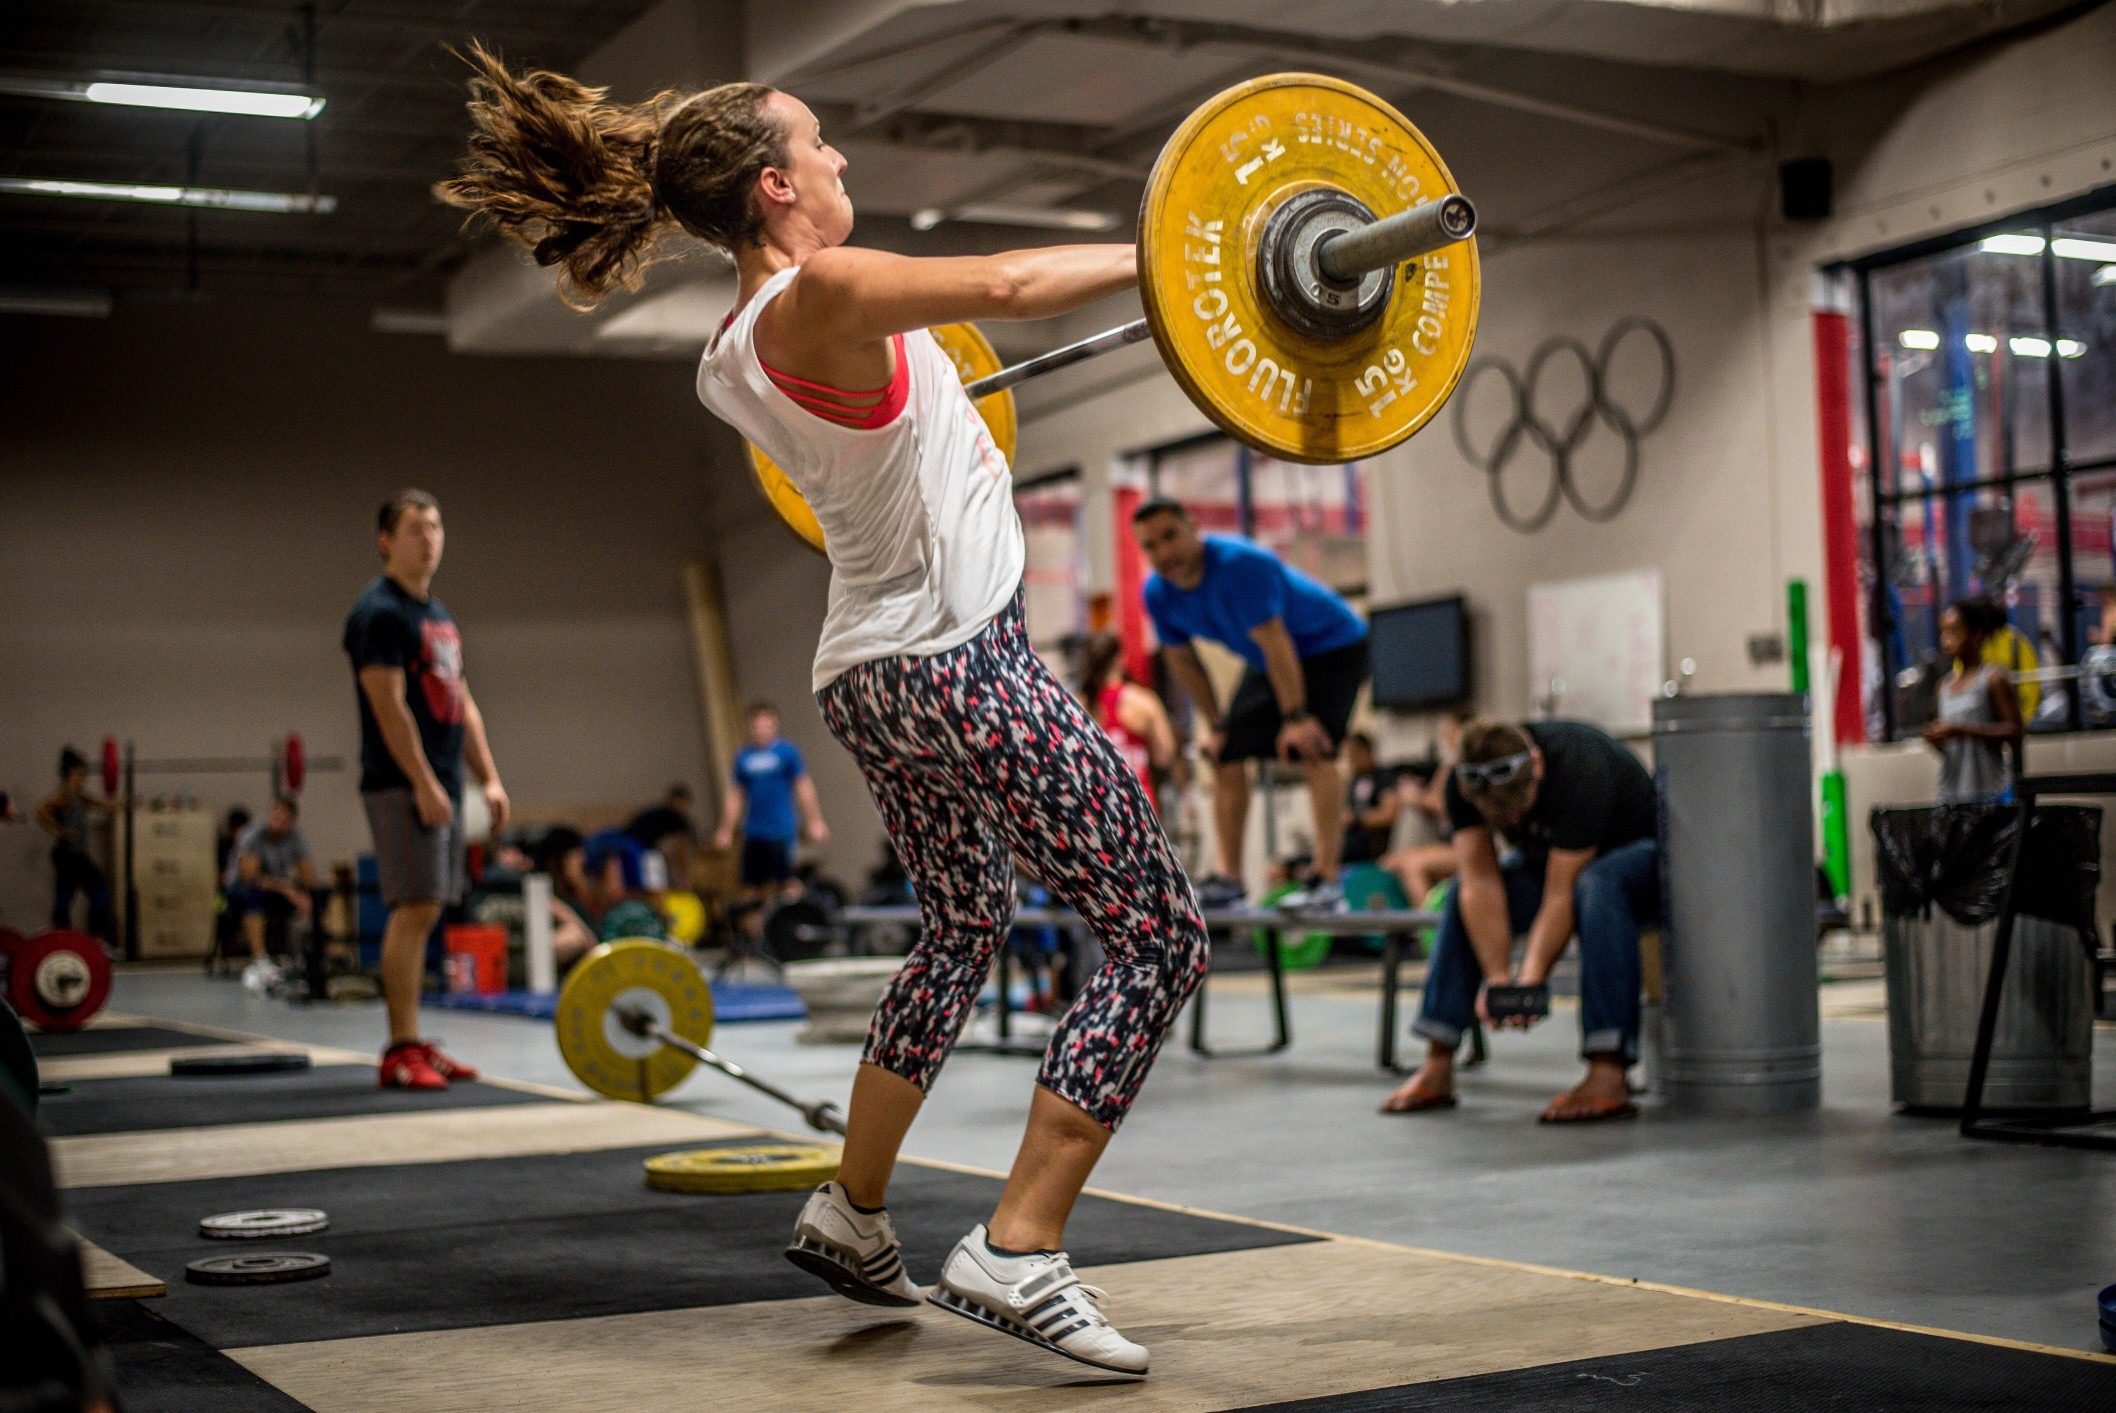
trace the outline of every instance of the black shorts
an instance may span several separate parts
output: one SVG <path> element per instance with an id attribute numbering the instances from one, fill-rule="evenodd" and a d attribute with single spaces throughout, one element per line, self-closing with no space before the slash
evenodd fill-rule
<path id="1" fill-rule="evenodd" d="M 1329 736 L 1333 749 L 1342 745 L 1358 695 L 1369 676 L 1369 643 L 1365 640 L 1300 660 L 1307 707 Z M 1265 672 L 1252 666 L 1246 669 L 1223 721 L 1225 737 L 1219 756 L 1221 762 L 1272 759 L 1277 755 L 1277 737 L 1283 723 L 1277 701 Z"/>
<path id="2" fill-rule="evenodd" d="M 745 887 L 756 887 L 782 883 L 794 877 L 795 846 L 792 840 L 744 838 L 740 863 L 740 881 Z"/>

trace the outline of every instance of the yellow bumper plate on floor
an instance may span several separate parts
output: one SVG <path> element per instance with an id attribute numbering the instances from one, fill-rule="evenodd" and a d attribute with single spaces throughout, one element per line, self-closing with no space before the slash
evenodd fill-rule
<path id="1" fill-rule="evenodd" d="M 839 1162 L 838 1149 L 792 1142 L 767 1142 L 670 1153 L 647 1159 L 644 1163 L 646 1186 L 655 1190 L 696 1193 L 731 1193 L 797 1190 L 817 1185 L 835 1176 Z"/>

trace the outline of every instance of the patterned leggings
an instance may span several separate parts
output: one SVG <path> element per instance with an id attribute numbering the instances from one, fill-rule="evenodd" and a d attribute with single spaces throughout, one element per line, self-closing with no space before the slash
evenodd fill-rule
<path id="1" fill-rule="evenodd" d="M 1015 856 L 1093 929 L 1108 960 L 1080 993 L 1052 1037 L 1037 1082 L 1113 1129 L 1126 1114 L 1174 1018 L 1209 968 L 1208 944 L 1198 905 L 1152 808 L 1108 738 L 1030 649 L 1018 597 L 974 639 L 941 655 L 877 660 L 854 667 L 818 694 L 823 720 L 859 763 L 920 902 L 923 933 L 876 1010 L 862 1058 L 927 1089 L 953 1046 L 1013 919 Z"/>

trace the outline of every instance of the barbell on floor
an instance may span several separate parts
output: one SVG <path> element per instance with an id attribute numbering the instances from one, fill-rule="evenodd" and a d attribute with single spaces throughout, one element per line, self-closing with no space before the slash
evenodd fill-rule
<path id="1" fill-rule="evenodd" d="M 561 1053 L 571 1071 L 589 1089 L 610 1098 L 649 1102 L 681 1083 L 700 1062 L 796 1110 L 815 1130 L 842 1135 L 846 1130 L 835 1103 L 802 1100 L 706 1048 L 714 1025 L 711 986 L 687 952 L 651 940 L 626 939 L 602 944 L 577 963 L 559 993 L 553 1018 Z"/>
<path id="2" fill-rule="evenodd" d="M 1151 337 L 1179 386 L 1212 422 L 1237 441 L 1283 460 L 1324 464 L 1360 460 L 1399 444 L 1425 425 L 1453 393 L 1467 366 L 1478 320 L 1482 282 L 1475 244 L 1476 214 L 1430 143 L 1404 115 L 1357 84 L 1295 72 L 1235 84 L 1194 110 L 1165 145 L 1149 177 L 1138 225 L 1139 289 L 1146 317 L 1010 367 L 980 370 L 978 359 L 953 360 L 1011 463 L 1015 418 L 1009 390 L 1021 382 Z M 794 484 L 753 447 L 759 480 L 776 511 L 812 546 L 823 549 L 823 533 Z"/>

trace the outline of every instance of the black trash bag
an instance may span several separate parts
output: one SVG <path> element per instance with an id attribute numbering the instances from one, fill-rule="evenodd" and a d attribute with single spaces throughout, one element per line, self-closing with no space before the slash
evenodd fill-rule
<path id="1" fill-rule="evenodd" d="M 1870 816 L 1884 917 L 1928 916 L 1933 905 L 1961 925 L 1974 926 L 1996 918 L 2002 905 L 2019 811 L 2012 805 L 1971 804 L 1918 808 L 1875 809 Z M 2016 898 L 2016 912 L 2077 931 L 2090 951 L 2096 934 L 2095 906 L 2100 877 L 2099 806 L 2040 805 L 2030 821 Z"/>

